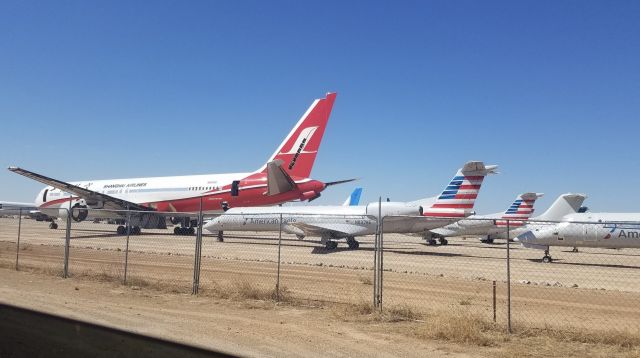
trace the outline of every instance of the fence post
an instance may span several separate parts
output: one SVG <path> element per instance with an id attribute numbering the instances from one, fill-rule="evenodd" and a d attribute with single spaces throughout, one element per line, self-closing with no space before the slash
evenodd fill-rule
<path id="1" fill-rule="evenodd" d="M 496 280 L 493 280 L 492 286 L 493 290 L 493 321 L 495 324 L 497 320 L 496 313 L 497 308 L 496 301 Z"/>
<path id="2" fill-rule="evenodd" d="M 200 197 L 200 204 L 198 218 L 198 226 L 196 236 L 195 246 L 194 269 L 193 283 L 192 290 L 192 294 L 198 294 L 199 290 L 199 285 L 201 262 L 202 234 L 203 224 L 203 197 Z"/>
<path id="3" fill-rule="evenodd" d="M 279 298 L 280 284 L 280 280 L 281 258 L 281 248 L 282 230 L 282 226 L 283 216 L 280 212 L 279 225 L 278 250 L 277 276 L 276 285 L 276 301 L 279 301 L 280 297 Z"/>
<path id="4" fill-rule="evenodd" d="M 383 219 L 381 216 L 381 210 L 382 198 L 379 196 L 379 203 L 376 227 L 375 245 L 374 254 L 374 306 L 382 310 L 382 272 L 383 268 L 382 264 L 383 248 Z"/>
<path id="5" fill-rule="evenodd" d="M 379 307 L 381 312 L 383 308 L 383 291 L 384 283 L 383 285 L 384 267 L 384 217 L 380 221 L 380 247 L 379 254 L 380 256 L 378 261 L 379 263 L 379 271 L 380 269 L 379 276 Z"/>
<path id="6" fill-rule="evenodd" d="M 16 255 L 15 270 L 18 271 L 19 269 L 19 256 L 20 244 L 21 228 L 22 212 L 22 208 L 19 208 L 19 223 L 18 227 L 17 244 Z"/>
<path id="7" fill-rule="evenodd" d="M 507 330 L 509 334 L 512 333 L 511 320 L 511 287 L 510 264 L 510 222 L 511 221 L 507 220 Z"/>
<path id="8" fill-rule="evenodd" d="M 378 257 L 379 243 L 380 228 L 379 221 L 380 220 L 379 216 L 376 220 L 376 231 L 374 241 L 374 254 L 373 271 L 374 275 L 373 284 L 373 306 L 376 307 L 378 306 L 377 299 L 378 271 L 378 265 L 377 261 Z"/>
<path id="9" fill-rule="evenodd" d="M 70 241 L 71 219 L 71 208 L 67 209 L 67 214 L 66 231 L 65 236 L 64 257 L 63 278 L 68 278 L 69 252 Z"/>
<path id="10" fill-rule="evenodd" d="M 126 224 L 127 232 L 126 236 L 125 257 L 125 262 L 124 271 L 123 284 L 125 284 L 125 286 L 127 281 L 128 267 L 128 252 L 129 248 L 130 232 L 130 217 L 131 215 L 129 205 L 127 205 L 127 215 Z"/>

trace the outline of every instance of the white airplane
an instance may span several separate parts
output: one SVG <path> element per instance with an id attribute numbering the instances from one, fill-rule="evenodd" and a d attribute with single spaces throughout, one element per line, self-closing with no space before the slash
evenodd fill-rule
<path id="1" fill-rule="evenodd" d="M 447 243 L 446 237 L 487 236 L 486 242 L 493 242 L 494 237 L 501 233 L 506 236 L 507 228 L 507 220 L 509 220 L 509 231 L 517 227 L 524 225 L 526 220 L 530 218 L 534 210 L 534 205 L 536 200 L 544 195 L 541 193 L 535 193 L 532 192 L 520 194 L 505 212 L 486 215 L 473 215 L 467 218 L 443 227 L 432 230 L 425 235 L 428 245 L 436 245 L 436 238 L 440 240 L 440 243 L 446 245 Z"/>
<path id="2" fill-rule="evenodd" d="M 249 173 L 239 173 L 101 180 L 88 180 L 76 182 L 66 182 L 54 179 L 17 167 L 9 167 L 9 170 L 48 185 L 36 197 L 35 203 L 41 211 L 50 216 L 66 218 L 67 210 L 71 210 L 72 219 L 79 222 L 88 219 L 90 209 L 106 209 L 91 211 L 92 218 L 113 218 L 121 220 L 127 216 L 124 210 L 137 211 L 130 216 L 131 233 L 140 234 L 140 228 L 166 228 L 166 217 L 171 217 L 173 222 L 183 224 L 173 230 L 177 234 L 194 234 L 194 220 L 174 213 L 197 212 L 201 208 L 206 215 L 223 213 L 227 208 L 254 206 L 273 205 L 295 200 L 315 200 L 327 186 L 346 182 L 350 180 L 325 183 L 309 178 L 336 97 L 336 93 L 329 93 L 325 98 L 315 100 L 265 164 L 257 170 Z M 121 225 L 116 231 L 124 235 L 126 228 Z M 54 221 L 51 228 L 58 228 Z"/>
<path id="3" fill-rule="evenodd" d="M 552 246 L 606 248 L 640 248 L 640 213 L 595 213 L 587 212 L 567 215 L 558 223 L 538 223 L 532 224 L 527 231 L 516 238 L 524 247 L 544 250 L 542 262 L 549 263 L 553 261 L 548 249 Z"/>
<path id="4" fill-rule="evenodd" d="M 558 222 L 568 215 L 580 212 L 585 209 L 582 205 L 587 196 L 583 194 L 573 193 L 566 193 L 560 195 L 544 213 L 528 220 L 524 225 L 517 225 L 513 228 L 510 221 L 509 238 L 514 238 L 531 229 L 536 223 L 543 222 Z M 497 239 L 507 240 L 506 231 L 491 236 L 490 238 L 494 240 Z"/>
<path id="5" fill-rule="evenodd" d="M 358 249 L 359 243 L 354 237 L 364 235 L 370 235 L 376 233 L 377 219 L 380 213 L 385 218 L 383 222 L 383 231 L 387 233 L 421 233 L 459 220 L 472 214 L 472 210 L 484 177 L 495 172 L 497 166 L 493 165 L 486 166 L 481 162 L 468 162 L 457 173 L 440 196 L 411 202 L 377 202 L 359 206 L 319 206 L 234 208 L 229 210 L 224 214 L 211 220 L 204 225 L 204 229 L 217 234 L 220 241 L 223 231 L 279 231 L 282 217 L 282 230 L 287 233 L 294 234 L 301 239 L 307 236 L 321 237 L 321 242 L 330 250 L 337 248 L 337 240 L 345 239 L 350 249 Z"/>

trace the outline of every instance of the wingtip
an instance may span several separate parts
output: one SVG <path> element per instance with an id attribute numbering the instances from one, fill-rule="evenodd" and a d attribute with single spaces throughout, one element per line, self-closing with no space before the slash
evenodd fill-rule
<path id="1" fill-rule="evenodd" d="M 9 166 L 7 169 L 10 171 L 15 171 L 19 169 L 17 166 Z"/>

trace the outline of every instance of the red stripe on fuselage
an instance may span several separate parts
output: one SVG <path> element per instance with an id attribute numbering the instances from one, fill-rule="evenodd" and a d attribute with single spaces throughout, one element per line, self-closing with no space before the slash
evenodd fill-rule
<path id="1" fill-rule="evenodd" d="M 432 208 L 450 208 L 465 209 L 469 209 L 473 208 L 474 205 L 472 204 L 440 204 L 437 203 L 432 205 Z"/>

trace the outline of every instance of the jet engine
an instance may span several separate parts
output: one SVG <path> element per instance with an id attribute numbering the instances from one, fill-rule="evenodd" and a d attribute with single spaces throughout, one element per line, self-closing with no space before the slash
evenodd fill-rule
<path id="1" fill-rule="evenodd" d="M 71 217 L 74 221 L 79 222 L 86 220 L 88 216 L 88 210 L 86 205 L 83 205 L 79 203 L 77 203 L 72 206 L 71 213 Z"/>
<path id="2" fill-rule="evenodd" d="M 377 217 L 380 212 L 382 216 L 420 216 L 423 214 L 423 210 L 422 206 L 415 205 L 411 205 L 406 203 L 398 202 L 382 202 L 379 209 L 379 203 L 375 202 L 373 203 L 369 203 L 366 207 L 366 215 L 375 216 Z"/>

